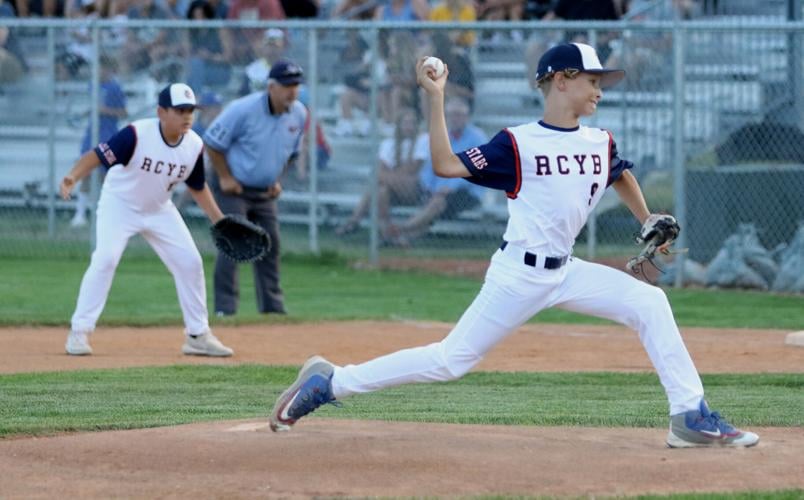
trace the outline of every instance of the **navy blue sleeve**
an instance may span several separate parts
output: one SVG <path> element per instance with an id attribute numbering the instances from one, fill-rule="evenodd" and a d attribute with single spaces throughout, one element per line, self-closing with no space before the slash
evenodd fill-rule
<path id="1" fill-rule="evenodd" d="M 521 183 L 521 169 L 517 147 L 513 135 L 506 130 L 502 130 L 491 141 L 478 147 L 472 148 L 456 154 L 472 175 L 465 180 L 475 184 L 494 189 L 503 190 L 507 192 L 509 196 L 515 197 Z"/>
<path id="2" fill-rule="evenodd" d="M 200 153 L 192 171 L 185 182 L 188 187 L 198 191 L 203 190 L 205 183 L 205 173 L 203 149 Z"/>
<path id="3" fill-rule="evenodd" d="M 611 133 L 609 131 L 610 141 L 610 166 L 609 177 L 607 183 L 607 187 L 619 179 L 624 171 L 627 169 L 631 169 L 635 166 L 632 162 L 622 159 L 618 155 L 616 144 Z"/>
<path id="4" fill-rule="evenodd" d="M 108 168 L 118 164 L 127 165 L 133 155 L 134 150 L 137 143 L 136 131 L 131 124 L 116 133 L 106 142 L 102 142 L 93 149 L 103 165 Z"/>

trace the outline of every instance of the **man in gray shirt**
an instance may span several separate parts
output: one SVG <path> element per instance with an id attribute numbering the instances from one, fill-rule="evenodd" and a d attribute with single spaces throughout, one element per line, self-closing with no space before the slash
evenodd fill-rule
<path id="1" fill-rule="evenodd" d="M 303 80 L 303 72 L 300 66 L 288 60 L 280 60 L 273 65 L 268 75 L 267 92 L 255 92 L 234 101 L 212 122 L 203 138 L 218 181 L 211 182 L 217 202 L 225 214 L 239 214 L 264 228 L 269 234 L 273 243 L 268 255 L 254 264 L 257 306 L 260 313 L 286 313 L 279 281 L 279 228 L 277 216 L 277 199 L 281 191 L 280 178 L 286 167 L 295 161 L 304 161 L 300 154 L 308 110 L 298 101 L 299 87 Z M 220 316 L 236 314 L 239 295 L 237 264 L 218 254 L 214 276 L 214 297 L 216 314 Z"/>

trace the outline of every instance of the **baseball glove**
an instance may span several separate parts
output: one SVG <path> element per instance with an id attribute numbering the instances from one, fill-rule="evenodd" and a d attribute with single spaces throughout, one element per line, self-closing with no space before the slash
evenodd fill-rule
<path id="1" fill-rule="evenodd" d="M 664 214 L 651 214 L 646 220 L 640 231 L 636 236 L 636 243 L 644 245 L 643 249 L 637 256 L 630 259 L 626 266 L 628 270 L 638 274 L 642 272 L 642 267 L 645 262 L 649 262 L 652 266 L 661 271 L 654 261 L 656 251 L 662 248 L 663 253 L 669 253 L 666 248 L 674 242 L 680 232 L 680 227 L 675 218 L 670 215 Z"/>
<path id="2" fill-rule="evenodd" d="M 234 261 L 239 263 L 256 261 L 265 256 L 271 247 L 271 241 L 264 229 L 238 215 L 226 215 L 210 228 L 211 236 L 216 247 L 222 254 Z"/>

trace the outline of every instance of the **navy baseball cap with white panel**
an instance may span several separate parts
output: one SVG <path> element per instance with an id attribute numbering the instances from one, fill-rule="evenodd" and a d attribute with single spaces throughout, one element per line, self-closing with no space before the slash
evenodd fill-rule
<path id="1" fill-rule="evenodd" d="M 158 105 L 163 108 L 194 109 L 198 106 L 195 95 L 193 91 L 188 85 L 181 83 L 174 83 L 165 87 L 160 93 L 158 99 Z"/>
<path id="2" fill-rule="evenodd" d="M 281 59 L 275 63 L 271 68 L 268 76 L 270 80 L 273 80 L 284 86 L 298 85 L 304 82 L 304 74 L 302 68 L 297 64 L 292 61 L 285 59 Z"/>
<path id="3" fill-rule="evenodd" d="M 567 69 L 573 69 L 583 72 L 600 75 L 602 88 L 613 86 L 624 77 L 625 71 L 621 69 L 604 69 L 594 48 L 586 44 L 578 43 L 567 43 L 554 46 L 543 54 L 539 61 L 535 78 L 537 82 L 550 74 Z"/>

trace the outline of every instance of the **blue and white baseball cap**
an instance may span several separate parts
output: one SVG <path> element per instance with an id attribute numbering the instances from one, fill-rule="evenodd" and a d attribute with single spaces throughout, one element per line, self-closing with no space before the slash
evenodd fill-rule
<path id="1" fill-rule="evenodd" d="M 183 83 L 174 83 L 165 87 L 160 93 L 158 99 L 158 105 L 163 108 L 193 109 L 197 107 L 197 103 L 195 95 L 192 89 L 187 85 Z"/>
<path id="2" fill-rule="evenodd" d="M 604 69 L 594 48 L 589 45 L 581 43 L 566 43 L 554 46 L 543 54 L 539 61 L 535 78 L 537 82 L 549 75 L 567 69 L 572 69 L 601 76 L 601 87 L 606 88 L 614 85 L 624 78 L 625 71 L 620 69 Z"/>

